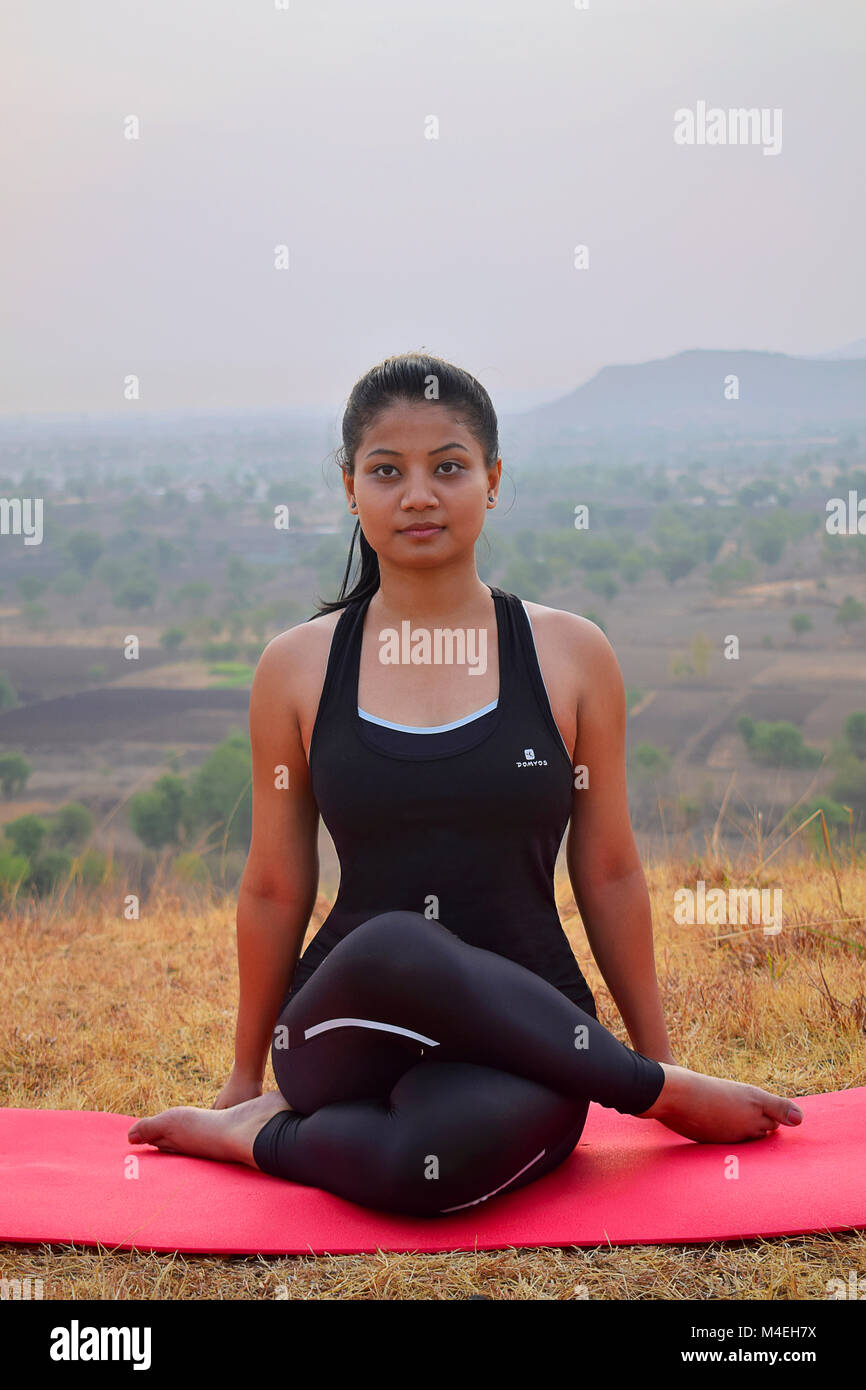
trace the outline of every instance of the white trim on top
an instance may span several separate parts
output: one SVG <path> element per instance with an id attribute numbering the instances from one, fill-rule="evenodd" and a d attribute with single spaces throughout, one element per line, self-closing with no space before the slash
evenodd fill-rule
<path id="1" fill-rule="evenodd" d="M 448 731 L 462 726 L 495 709 L 498 703 L 498 697 L 487 705 L 476 711 L 466 716 L 446 724 L 425 727 L 411 726 L 387 720 L 368 713 L 358 706 L 357 711 L 360 717 L 378 725 L 400 731 L 416 734 L 428 734 Z"/>
<path id="2" fill-rule="evenodd" d="M 525 601 L 522 598 L 520 601 L 525 611 L 533 644 L 535 650 L 539 673 L 547 698 L 552 720 L 557 729 L 559 740 L 567 755 L 570 763 L 572 756 L 567 747 L 553 715 L 552 706 L 538 655 L 538 651 L 531 620 Z"/>

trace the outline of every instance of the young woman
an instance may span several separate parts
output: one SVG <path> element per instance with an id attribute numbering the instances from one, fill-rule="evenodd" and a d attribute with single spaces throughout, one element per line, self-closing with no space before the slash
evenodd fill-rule
<path id="1" fill-rule="evenodd" d="M 601 629 L 581 616 L 527 602 L 479 580 L 474 553 L 486 511 L 495 505 L 501 472 L 496 415 L 486 390 L 468 373 L 438 358 L 409 353 L 377 364 L 354 386 L 343 420 L 343 484 L 360 533 L 361 577 L 347 594 L 354 535 L 339 599 L 269 642 L 257 667 L 249 703 L 254 786 L 252 839 L 238 902 L 239 1003 L 234 1069 L 211 1110 L 181 1106 L 133 1124 L 129 1141 L 250 1166 L 376 1208 L 424 1216 L 460 1210 L 531 1183 L 564 1161 L 580 1138 L 591 1100 L 707 1143 L 753 1139 L 804 1118 L 797 1105 L 755 1086 L 704 1075 L 677 1065 L 671 1055 L 654 968 L 649 898 L 629 820 L 624 760 L 625 698 L 619 665 Z M 553 867 L 569 819 L 568 870 L 590 943 L 635 1047 L 628 1048 L 603 1027 L 561 925 L 554 898 Z M 298 953 L 317 894 L 319 813 L 337 845 L 342 877 L 334 906 L 299 963 Z M 261 1094 L 269 1045 L 278 1089 Z M 436 636 L 451 632 L 451 665 Z"/>

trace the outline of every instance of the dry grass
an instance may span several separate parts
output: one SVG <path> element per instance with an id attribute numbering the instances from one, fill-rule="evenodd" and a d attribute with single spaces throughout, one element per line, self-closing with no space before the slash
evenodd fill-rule
<path id="1" fill-rule="evenodd" d="M 163 889 L 134 922 L 92 892 L 79 900 L 6 917 L 0 939 L 6 1006 L 2 1023 L 3 1105 L 95 1109 L 143 1116 L 179 1102 L 210 1106 L 232 1066 L 236 992 L 233 901 L 189 903 Z M 251 1299 L 282 1296 L 313 1299 L 454 1299 L 481 1292 L 498 1299 L 564 1299 L 583 1289 L 591 1299 L 824 1299 L 827 1280 L 866 1270 L 866 1231 L 706 1245 L 520 1249 L 485 1252 L 265 1258 L 152 1254 L 68 1246 L 0 1246 L 0 1266 L 5 1277 L 42 1277 L 47 1299 Z M 862 862 L 833 870 L 805 857 L 764 869 L 763 885 L 784 887 L 784 930 L 774 938 L 755 931 L 718 940 L 725 928 L 677 925 L 673 919 L 673 891 L 702 877 L 710 885 L 750 885 L 747 869 L 707 858 L 646 867 L 654 914 L 657 967 L 674 1054 L 680 1063 L 705 1072 L 750 1081 L 790 1097 L 866 1085 L 866 880 Z M 556 884 L 566 930 L 597 1000 L 601 1020 L 626 1043 L 629 1039 L 587 947 L 566 881 Z M 321 897 L 310 928 L 313 932 L 330 906 Z"/>

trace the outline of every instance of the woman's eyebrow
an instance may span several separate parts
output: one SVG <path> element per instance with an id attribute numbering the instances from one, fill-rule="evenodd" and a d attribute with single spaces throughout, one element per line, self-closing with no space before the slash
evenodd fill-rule
<path id="1" fill-rule="evenodd" d="M 468 453 L 469 451 L 465 446 L 456 441 L 438 447 L 427 452 L 429 457 L 439 452 L 456 448 L 461 449 Z M 365 455 L 365 459 L 375 455 L 382 454 L 398 456 L 402 456 L 402 451 L 393 450 L 382 448 L 377 448 Z"/>

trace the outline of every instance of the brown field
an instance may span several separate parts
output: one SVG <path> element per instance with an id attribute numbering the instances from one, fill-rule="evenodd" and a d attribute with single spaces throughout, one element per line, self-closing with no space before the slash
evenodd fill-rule
<path id="1" fill-rule="evenodd" d="M 248 689 L 192 689 L 118 685 L 104 687 L 19 706 L 4 712 L 0 718 L 0 746 L 30 755 L 59 748 L 79 748 L 103 745 L 114 739 L 128 747 L 143 743 L 173 747 L 181 741 L 211 746 L 223 738 L 232 725 L 248 726 Z"/>
<path id="2" fill-rule="evenodd" d="M 237 987 L 233 900 L 193 903 L 177 900 L 166 885 L 144 907 L 143 918 L 132 926 L 114 905 L 91 898 L 43 908 L 30 920 L 7 916 L 1 925 L 0 952 L 7 1002 L 2 1022 L 3 1105 L 98 1109 L 139 1116 L 179 1103 L 211 1106 L 231 1067 Z M 753 1083 L 791 1097 L 866 1085 L 866 877 L 862 863 L 830 864 L 778 856 L 757 881 L 748 876 L 760 857 L 754 854 L 735 865 L 710 858 L 658 860 L 645 868 L 654 914 L 657 969 L 674 1056 L 684 1066 Z M 264 1299 L 285 1282 L 296 1299 L 460 1299 L 474 1292 L 505 1300 L 569 1299 L 582 1283 L 593 1300 L 825 1299 L 827 1280 L 866 1267 L 866 1231 L 849 1232 L 693 1245 L 504 1250 L 474 1253 L 230 1258 L 43 1245 L 0 1247 L 0 1268 L 4 1277 L 42 1277 L 47 1298 L 110 1299 Z M 699 877 L 719 884 L 725 871 L 737 882 L 784 886 L 786 926 L 780 936 L 763 940 L 759 931 L 715 940 L 713 927 L 678 926 L 672 918 L 673 891 Z M 557 898 L 566 931 L 596 998 L 601 1021 L 626 1043 L 629 1039 L 589 950 L 566 878 L 557 878 Z M 331 904 L 320 894 L 306 939 L 314 933 Z M 65 1023 L 65 1047 L 55 1037 Z M 275 1085 L 269 1067 L 264 1085 Z"/>
<path id="3" fill-rule="evenodd" d="M 805 741 L 829 752 L 849 713 L 866 707 L 866 657 L 861 640 L 835 632 L 824 608 L 813 614 L 817 627 L 797 644 L 785 627 L 791 608 L 768 597 L 770 608 L 753 611 L 737 597 L 721 602 L 702 595 L 694 611 L 683 611 L 688 592 L 663 588 L 638 607 L 620 606 L 610 632 L 626 683 L 643 691 L 628 720 L 628 751 L 641 741 L 657 744 L 672 754 L 673 769 L 655 788 L 641 788 L 631 780 L 634 829 L 643 852 L 667 852 L 667 839 L 657 799 L 687 796 L 700 800 L 703 810 L 682 845 L 695 851 L 711 828 L 732 774 L 736 780 L 736 798 L 744 806 L 762 806 L 767 824 L 803 795 L 823 792 L 833 776 L 831 769 L 778 771 L 752 763 L 735 725 L 742 712 L 756 719 L 787 719 L 801 727 Z M 248 730 L 248 688 L 218 689 L 204 660 L 166 656 L 157 645 L 156 632 L 142 632 L 142 660 L 129 664 L 119 654 L 120 628 L 85 634 L 111 646 L 56 645 L 58 634 L 18 634 L 18 645 L 4 648 L 0 664 L 24 702 L 0 713 L 0 751 L 21 751 L 33 765 L 32 775 L 20 798 L 0 801 L 0 825 L 37 805 L 45 815 L 68 799 L 82 800 L 95 813 L 94 847 L 134 859 L 143 849 L 126 822 L 125 801 L 168 769 L 167 754 L 177 754 L 181 774 L 191 773 L 232 729 Z M 673 654 L 687 655 L 694 635 L 702 634 L 714 645 L 704 674 L 672 677 L 669 664 Z M 335 887 L 339 869 L 330 836 L 322 826 L 319 843 L 324 884 Z M 731 631 L 741 636 L 741 660 L 725 661 L 716 648 Z M 89 685 L 86 671 L 95 661 L 107 667 L 101 684 Z M 578 611 L 591 605 L 553 594 L 548 602 Z M 759 645 L 765 632 L 774 638 L 772 648 Z M 860 580 L 837 584 L 856 591 Z M 785 583 L 757 588 L 785 591 Z"/>

